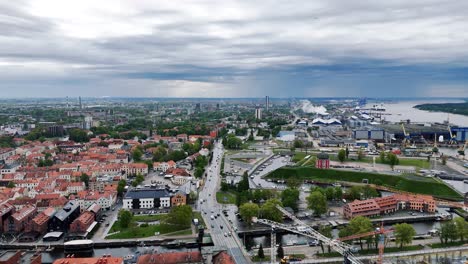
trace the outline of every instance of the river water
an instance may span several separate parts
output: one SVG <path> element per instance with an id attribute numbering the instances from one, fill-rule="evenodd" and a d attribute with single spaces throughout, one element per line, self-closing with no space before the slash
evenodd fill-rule
<path id="1" fill-rule="evenodd" d="M 386 121 L 397 122 L 409 119 L 413 122 L 437 122 L 442 123 L 448 119 L 449 119 L 450 123 L 459 126 L 468 126 L 468 116 L 459 115 L 437 112 L 432 112 L 424 111 L 414 108 L 414 106 L 419 104 L 434 103 L 459 103 L 464 102 L 461 100 L 430 100 L 426 100 L 399 101 L 389 102 L 385 102 L 383 103 L 386 108 L 386 113 L 393 114 L 384 116 Z M 369 108 L 376 104 L 380 104 L 380 102 L 369 102 L 364 108 Z"/>

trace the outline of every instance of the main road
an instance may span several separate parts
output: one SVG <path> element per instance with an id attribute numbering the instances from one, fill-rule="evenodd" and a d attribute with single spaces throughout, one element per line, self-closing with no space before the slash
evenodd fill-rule
<path id="1" fill-rule="evenodd" d="M 223 214 L 223 207 L 216 201 L 216 193 L 220 188 L 221 178 L 220 176 L 221 164 L 224 152 L 222 144 L 219 142 L 214 145 L 212 162 L 208 168 L 205 183 L 199 193 L 198 205 L 208 229 L 209 229 L 214 245 L 219 248 L 225 248 L 227 251 L 234 259 L 237 264 L 244 264 L 251 263 L 250 259 L 235 231 Z"/>

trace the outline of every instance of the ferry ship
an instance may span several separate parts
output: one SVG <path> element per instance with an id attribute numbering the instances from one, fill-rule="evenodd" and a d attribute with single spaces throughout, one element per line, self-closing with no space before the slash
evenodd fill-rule
<path id="1" fill-rule="evenodd" d="M 91 240 L 72 240 L 74 241 L 69 241 L 64 243 L 64 251 L 65 255 L 70 254 L 80 255 L 85 254 L 92 254 L 94 249 L 94 242 Z"/>

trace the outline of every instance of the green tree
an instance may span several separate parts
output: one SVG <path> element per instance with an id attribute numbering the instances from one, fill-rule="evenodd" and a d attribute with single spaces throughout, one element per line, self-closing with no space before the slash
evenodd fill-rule
<path id="1" fill-rule="evenodd" d="M 120 226 L 120 227 L 124 228 L 128 228 L 132 220 L 133 215 L 132 214 L 130 211 L 126 210 L 120 210 L 118 218 Z"/>
<path id="2" fill-rule="evenodd" d="M 361 234 L 369 232 L 373 230 L 373 227 L 371 222 L 369 218 L 361 216 L 357 216 L 351 220 L 346 228 L 348 229 L 348 234 L 350 235 Z M 363 249 L 363 247 L 362 240 L 366 238 L 360 238 L 358 239 L 361 249 Z"/>
<path id="3" fill-rule="evenodd" d="M 413 239 L 413 238 L 416 234 L 416 232 L 413 226 L 409 224 L 405 223 L 401 223 L 403 224 L 398 224 L 394 225 L 394 233 L 396 244 L 399 244 L 400 248 L 401 248 L 406 245 L 410 245 L 412 243 Z"/>
<path id="4" fill-rule="evenodd" d="M 75 142 L 88 142 L 89 140 L 89 138 L 87 132 L 81 129 L 76 128 L 68 131 L 69 135 L 69 139 Z"/>
<path id="5" fill-rule="evenodd" d="M 335 187 L 334 194 L 334 199 L 339 200 L 341 200 L 343 197 L 343 191 L 341 187 Z"/>
<path id="6" fill-rule="evenodd" d="M 259 259 L 264 259 L 265 257 L 264 253 L 263 246 L 261 243 L 258 251 L 257 256 Z"/>
<path id="7" fill-rule="evenodd" d="M 384 151 L 380 152 L 379 156 L 380 162 L 381 163 L 386 163 L 386 156 Z"/>
<path id="8" fill-rule="evenodd" d="M 344 149 L 340 149 L 338 153 L 338 159 L 342 164 L 345 161 L 346 157 L 346 151 Z"/>
<path id="9" fill-rule="evenodd" d="M 167 224 L 181 226 L 179 227 L 185 228 L 189 228 L 191 225 L 192 218 L 193 214 L 192 207 L 189 205 L 179 205 L 181 206 L 176 206 L 172 207 L 165 221 Z"/>
<path id="10" fill-rule="evenodd" d="M 379 195 L 379 194 L 376 189 L 375 189 L 368 185 L 366 185 L 361 189 L 363 194 L 363 195 L 365 199 L 373 198 L 374 197 L 378 197 Z"/>
<path id="11" fill-rule="evenodd" d="M 296 213 L 298 211 L 298 207 L 299 197 L 300 193 L 298 189 L 286 188 L 281 194 L 281 201 L 284 207 L 289 207 L 293 209 Z"/>
<path id="12" fill-rule="evenodd" d="M 11 188 L 9 189 L 14 188 L 16 187 L 16 186 L 14 182 L 10 181 L 7 186 L 7 188 Z"/>
<path id="13" fill-rule="evenodd" d="M 335 197 L 335 189 L 332 187 L 327 187 L 325 190 L 325 195 L 327 200 L 330 201 L 334 199 Z"/>
<path id="14" fill-rule="evenodd" d="M 202 167 L 196 167 L 194 172 L 194 176 L 197 178 L 201 178 L 203 176 L 204 170 Z"/>
<path id="15" fill-rule="evenodd" d="M 303 148 L 304 144 L 303 142 L 299 140 L 295 140 L 293 144 L 295 148 Z"/>
<path id="16" fill-rule="evenodd" d="M 349 190 L 347 194 L 348 199 L 353 200 L 359 200 L 361 199 L 362 191 L 363 193 L 362 187 L 358 186 L 352 186 Z"/>
<path id="17" fill-rule="evenodd" d="M 254 203 L 243 203 L 239 208 L 239 213 L 242 218 L 246 223 L 247 225 L 251 225 L 252 223 L 252 218 L 254 217 L 258 217 L 259 211 L 260 209 L 258 205 Z"/>
<path id="18" fill-rule="evenodd" d="M 120 180 L 118 183 L 117 190 L 118 196 L 122 197 L 123 195 L 124 189 L 125 191 L 126 181 L 124 180 Z"/>
<path id="19" fill-rule="evenodd" d="M 281 202 L 277 199 L 268 199 L 262 206 L 260 211 L 261 213 L 262 218 L 271 220 L 277 222 L 282 222 L 283 216 L 283 215 L 276 207 L 276 205 L 282 206 Z"/>
<path id="20" fill-rule="evenodd" d="M 137 162 L 141 161 L 143 153 L 142 152 L 139 148 L 136 148 L 132 153 L 132 155 L 133 161 Z"/>
<path id="21" fill-rule="evenodd" d="M 86 189 L 88 189 L 89 185 L 89 179 L 90 179 L 88 175 L 84 173 L 82 173 L 80 177 L 80 181 L 85 183 Z"/>
<path id="22" fill-rule="evenodd" d="M 248 172 L 246 170 L 243 174 L 242 179 L 238 184 L 238 192 L 247 191 L 248 191 L 250 187 L 249 184 Z"/>
<path id="23" fill-rule="evenodd" d="M 327 202 L 326 198 L 324 194 L 318 191 L 313 191 L 315 192 L 311 192 L 307 199 L 308 208 L 313 210 L 315 215 L 318 216 L 327 212 Z"/>
<path id="24" fill-rule="evenodd" d="M 291 178 L 287 180 L 287 184 L 286 182 L 288 188 L 297 189 L 301 186 L 302 182 L 302 181 L 296 178 Z"/>
<path id="25" fill-rule="evenodd" d="M 399 164 L 399 160 L 397 156 L 396 155 L 392 153 L 388 153 L 388 157 L 387 155 L 388 162 L 392 169 L 393 170 L 394 170 L 394 166 Z"/>
<path id="26" fill-rule="evenodd" d="M 462 242 L 466 241 L 465 240 L 468 236 L 468 223 L 465 219 L 461 217 L 458 217 L 454 219 L 457 231 L 458 236 L 461 241 Z"/>
<path id="27" fill-rule="evenodd" d="M 445 244 L 448 243 L 448 239 L 451 242 L 455 241 L 458 237 L 457 228 L 455 223 L 454 220 L 451 220 L 441 224 L 440 231 L 440 238 L 441 242 Z"/>

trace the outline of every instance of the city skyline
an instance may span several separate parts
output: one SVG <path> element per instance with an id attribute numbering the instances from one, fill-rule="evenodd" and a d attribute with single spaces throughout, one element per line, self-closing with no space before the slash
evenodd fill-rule
<path id="1" fill-rule="evenodd" d="M 410 2 L 398 1 L 383 3 L 369 3 L 365 1 L 342 2 L 337 0 L 316 2 L 290 1 L 286 3 L 275 3 L 268 1 L 225 1 L 221 4 L 209 1 L 186 1 L 179 3 L 152 1 L 82 1 L 69 3 L 45 0 L 0 3 L 0 10 L 4 16 L 0 21 L 0 79 L 2 86 L 0 98 L 81 96 L 86 97 L 197 97 L 206 98 L 239 97 L 244 98 L 270 96 L 274 98 L 303 97 L 465 97 L 468 93 L 468 53 L 464 48 L 468 34 L 463 30 L 468 23 L 464 12 L 468 7 L 467 3 L 447 0 L 442 7 L 437 1 L 423 0 Z"/>

